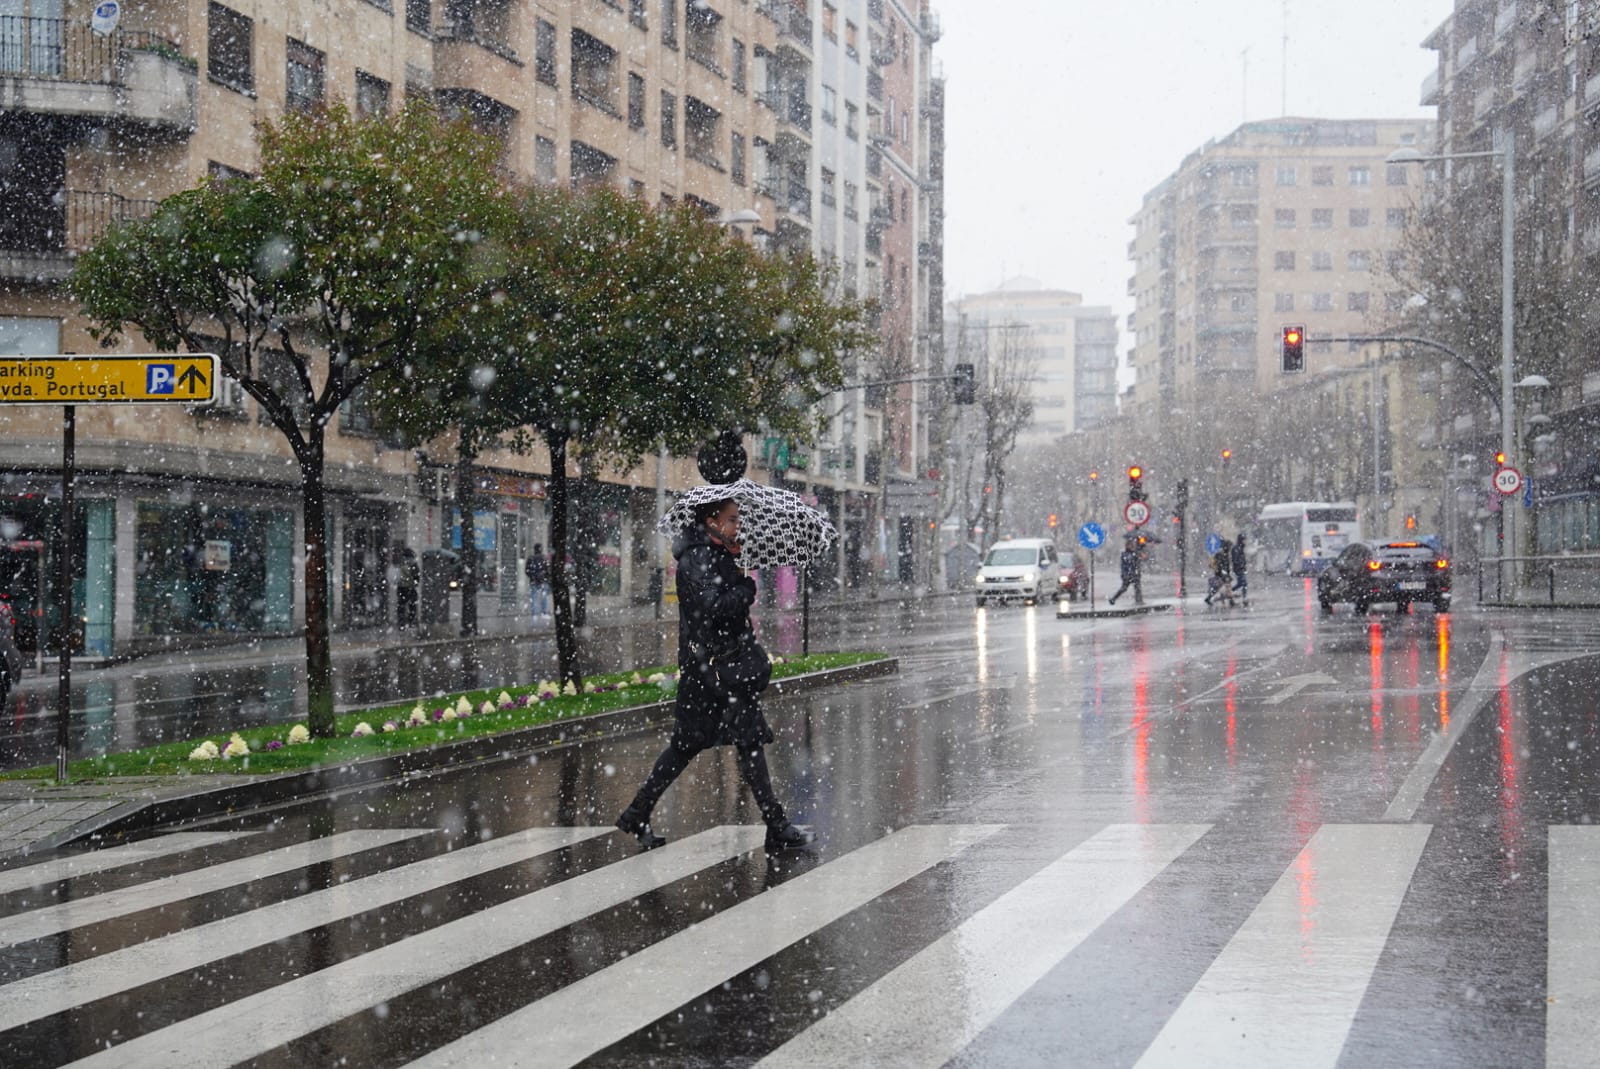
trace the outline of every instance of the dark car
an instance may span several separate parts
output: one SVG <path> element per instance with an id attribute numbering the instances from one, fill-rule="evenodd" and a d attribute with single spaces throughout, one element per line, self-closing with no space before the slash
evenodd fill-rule
<path id="1" fill-rule="evenodd" d="M 1318 601 L 1325 612 L 1331 612 L 1335 602 L 1351 602 L 1358 613 L 1366 613 L 1373 603 L 1392 602 L 1403 613 L 1413 602 L 1429 602 L 1440 613 L 1448 612 L 1451 604 L 1451 571 L 1448 559 L 1426 542 L 1395 541 L 1371 543 L 1351 543 L 1317 576 Z"/>

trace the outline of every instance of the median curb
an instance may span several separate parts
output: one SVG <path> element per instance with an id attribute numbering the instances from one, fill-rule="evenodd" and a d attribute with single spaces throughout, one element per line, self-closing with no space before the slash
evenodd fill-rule
<path id="1" fill-rule="evenodd" d="M 108 781 L 93 792 L 113 804 L 54 833 L 21 844 L 0 842 L 0 859 L 8 861 L 89 838 L 102 842 L 165 828 L 179 828 L 193 824 L 301 802 L 314 797 L 515 758 L 550 749 L 654 728 L 672 722 L 672 699 L 483 736 L 343 764 L 195 788 L 182 784 L 166 787 L 130 782 L 117 798 L 117 781 Z M 769 701 L 825 687 L 880 678 L 898 673 L 898 658 L 887 658 L 775 680 L 765 694 Z M 40 802 L 65 789 L 43 784 L 35 789 Z"/>

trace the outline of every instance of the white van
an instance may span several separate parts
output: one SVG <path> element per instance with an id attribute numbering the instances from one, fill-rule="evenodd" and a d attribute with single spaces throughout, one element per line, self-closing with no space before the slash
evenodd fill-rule
<path id="1" fill-rule="evenodd" d="M 1054 542 L 1044 539 L 1009 539 L 994 544 L 985 556 L 975 581 L 976 604 L 981 607 L 991 600 L 1020 599 L 1031 605 L 1046 598 L 1054 600 L 1059 597 L 1060 562 Z"/>

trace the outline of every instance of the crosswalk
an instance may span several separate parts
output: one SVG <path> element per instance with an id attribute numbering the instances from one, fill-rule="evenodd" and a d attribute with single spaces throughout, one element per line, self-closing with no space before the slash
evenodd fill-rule
<path id="1" fill-rule="evenodd" d="M 0 1065 L 123 1069 L 317 1064 L 370 1065 L 537 1067 L 595 1063 L 714 1064 L 727 1060 L 777 1069 L 843 1065 L 944 1066 L 960 1059 L 1068 967 L 1073 955 L 1161 897 L 1154 888 L 1229 865 L 1209 824 L 1108 824 L 1049 854 L 1017 846 L 1028 830 L 993 824 L 922 824 L 891 830 L 771 881 L 758 826 L 717 826 L 644 854 L 622 848 L 611 828 L 537 827 L 461 846 L 430 827 L 347 829 L 297 843 L 284 831 L 180 834 L 0 872 Z M 1221 937 L 1122 1062 L 1145 1069 L 1172 1066 L 1339 1065 L 1430 844 L 1428 824 L 1321 824 Z M 1559 825 L 1548 829 L 1543 1064 L 1554 1067 L 1591 1065 L 1600 1036 L 1600 827 Z M 743 992 L 780 981 L 817 990 L 814 1008 L 766 1026 L 727 1018 Z M 911 910 L 918 922 L 885 934 L 882 920 Z M 1191 917 L 1167 916 L 1176 948 Z M 738 1031 L 738 1059 L 715 1045 Z M 654 931 L 656 917 L 688 913 Z M 685 1037 L 711 1046 L 684 1050 Z"/>

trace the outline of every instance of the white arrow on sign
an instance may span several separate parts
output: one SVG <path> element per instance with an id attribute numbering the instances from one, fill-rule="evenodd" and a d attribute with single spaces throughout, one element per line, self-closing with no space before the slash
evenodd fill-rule
<path id="1" fill-rule="evenodd" d="M 1275 695 L 1264 699 L 1263 704 L 1279 704 L 1311 685 L 1336 685 L 1339 681 L 1323 673 L 1317 672 L 1282 678 L 1278 682 L 1286 688 Z"/>

